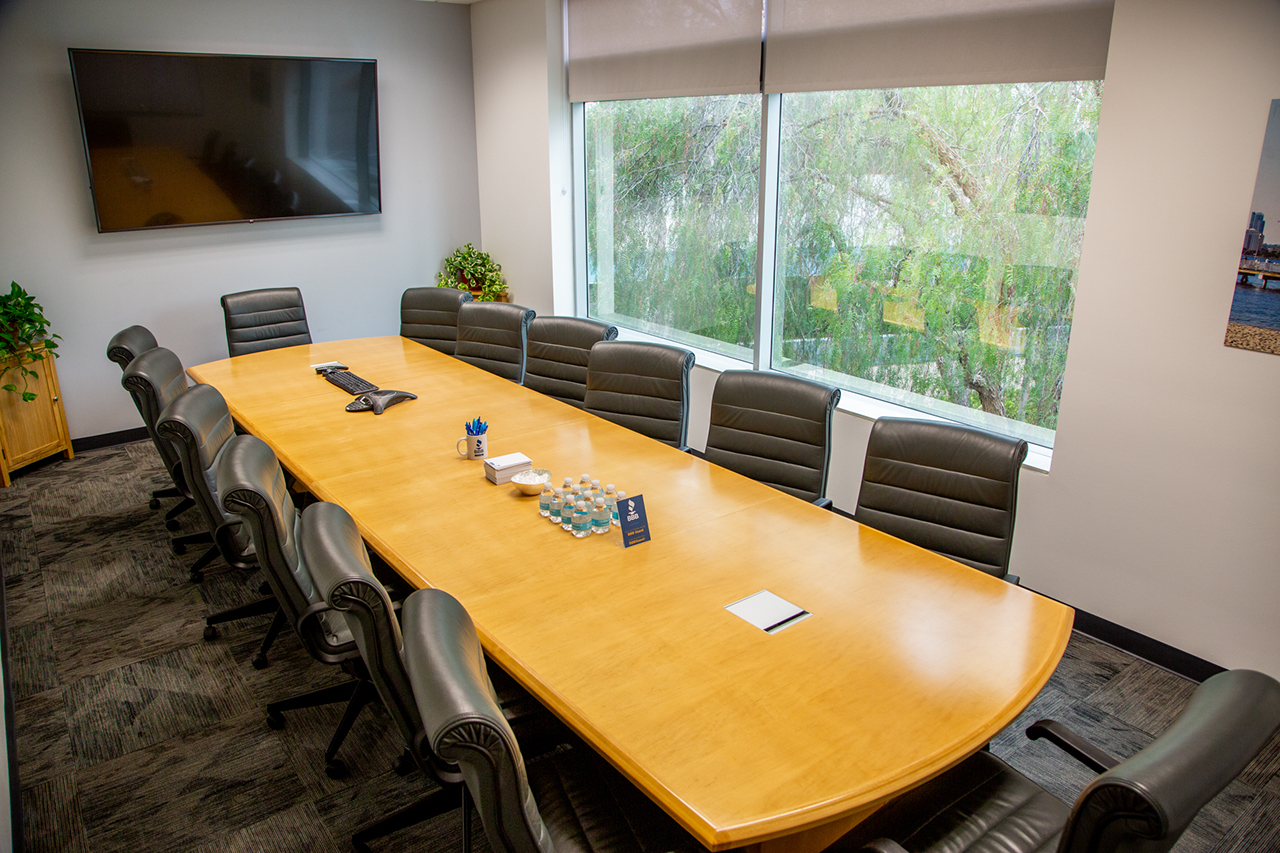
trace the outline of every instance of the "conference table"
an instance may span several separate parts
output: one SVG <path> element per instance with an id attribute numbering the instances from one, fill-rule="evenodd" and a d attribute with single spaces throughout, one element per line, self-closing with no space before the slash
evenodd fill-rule
<path id="1" fill-rule="evenodd" d="M 1071 608 L 873 530 L 401 337 L 321 343 L 267 351 L 192 367 L 189 375 L 220 390 L 241 427 L 265 440 L 305 489 L 350 511 L 368 544 L 413 586 L 448 590 L 470 611 L 489 655 L 710 850 L 821 850 L 892 797 L 934 776 L 980 748 L 1016 717 L 1046 683 L 1065 649 L 1073 619 Z M 560 479 L 585 473 L 645 499 L 652 540 L 624 549 L 619 531 L 578 540 L 538 514 L 537 499 L 485 480 L 481 463 L 458 456 L 465 421 L 487 420 L 490 457 L 520 451 Z M 308 365 L 336 360 L 380 387 L 418 394 L 378 415 L 344 411 L 351 397 L 316 374 Z M 813 614 L 771 635 L 724 607 L 765 589 Z"/>

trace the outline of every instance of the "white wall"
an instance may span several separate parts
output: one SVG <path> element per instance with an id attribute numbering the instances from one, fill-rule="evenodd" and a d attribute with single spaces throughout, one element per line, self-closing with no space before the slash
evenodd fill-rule
<path id="1" fill-rule="evenodd" d="M 1032 588 L 1227 667 L 1252 667 L 1280 676 L 1280 620 L 1274 615 L 1280 592 L 1280 524 L 1273 519 L 1280 497 L 1280 357 L 1226 348 L 1222 344 L 1270 101 L 1280 95 L 1280 7 L 1269 0 L 1206 4 L 1192 0 L 1116 0 L 1101 125 L 1061 414 L 1051 473 L 1023 470 L 1012 569 Z M 504 67 L 506 84 L 532 90 L 530 103 L 506 115 L 502 128 L 481 126 L 479 144 L 515 155 L 524 144 L 542 146 L 544 99 L 557 97 L 553 86 L 543 92 L 533 57 Z M 840 508 L 854 509 L 870 421 L 841 411 L 835 421 L 830 495 Z M 541 222 L 549 190 L 546 169 L 503 172 L 503 218 Z M 531 51 L 543 50 L 543 29 L 530 21 L 545 0 L 486 0 L 475 7 L 474 31 L 485 7 L 517 10 L 531 19 L 505 34 Z M 704 446 L 714 371 L 698 368 L 693 375 L 690 444 Z M 519 301 L 540 307 L 553 299 L 549 283 L 517 284 Z M 486 184 L 486 158 L 481 155 L 481 186 Z M 482 100 L 477 46 L 477 101 Z"/>
<path id="2" fill-rule="evenodd" d="M 465 6 L 397 0 L 228 0 L 178 3 L 167 0 L 8 0 L 0 9 L 0 277 L 17 280 L 42 303 L 55 331 L 64 336 L 58 368 L 72 437 L 84 437 L 142 425 L 120 382 L 119 368 L 104 358 L 108 339 L 127 324 L 142 323 L 189 365 L 227 356 L 219 298 L 224 293 L 267 286 L 300 286 L 314 339 L 327 340 L 397 333 L 399 296 L 406 287 L 432 283 L 443 258 L 457 245 L 480 238 L 469 14 Z M 216 226 L 105 235 L 96 232 L 66 50 L 71 47 L 356 57 L 378 59 L 382 215 L 332 219 Z"/>

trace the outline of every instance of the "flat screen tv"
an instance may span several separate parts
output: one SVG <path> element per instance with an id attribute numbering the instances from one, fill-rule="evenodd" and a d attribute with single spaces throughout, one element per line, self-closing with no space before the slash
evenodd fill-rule
<path id="1" fill-rule="evenodd" d="M 380 213 L 376 60 L 195 54 L 69 49 L 70 59 L 99 232 L 108 232 L 205 224 Z"/>

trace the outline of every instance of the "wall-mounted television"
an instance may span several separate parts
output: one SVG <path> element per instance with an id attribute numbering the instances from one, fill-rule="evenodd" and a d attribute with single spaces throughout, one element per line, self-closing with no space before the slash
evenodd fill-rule
<path id="1" fill-rule="evenodd" d="M 72 48 L 69 52 L 98 230 L 108 232 L 193 225 L 380 213 L 376 60 L 89 50 Z"/>

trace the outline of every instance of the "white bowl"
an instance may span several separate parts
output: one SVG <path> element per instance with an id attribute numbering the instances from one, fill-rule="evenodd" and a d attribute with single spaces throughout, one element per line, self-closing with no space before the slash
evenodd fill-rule
<path id="1" fill-rule="evenodd" d="M 548 469 L 536 468 L 517 473 L 510 480 L 524 495 L 531 496 L 540 494 L 545 484 L 550 481 L 551 473 Z"/>

